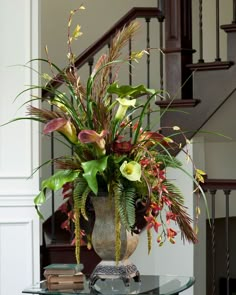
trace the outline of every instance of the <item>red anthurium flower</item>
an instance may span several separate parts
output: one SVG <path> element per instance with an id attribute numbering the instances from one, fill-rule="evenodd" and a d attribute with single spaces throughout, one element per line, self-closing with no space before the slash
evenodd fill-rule
<path id="1" fill-rule="evenodd" d="M 168 225 L 170 222 L 170 220 L 176 221 L 177 215 L 170 211 L 166 213 L 166 219 Z"/>
<path id="2" fill-rule="evenodd" d="M 112 148 L 114 152 L 119 153 L 129 153 L 131 151 L 132 147 L 132 145 L 130 141 L 116 142 L 118 141 L 114 142 L 113 146 Z"/>
<path id="3" fill-rule="evenodd" d="M 152 217 L 151 213 L 149 216 L 144 216 L 144 217 L 148 224 L 147 223 L 147 228 L 148 230 L 152 228 L 152 226 L 157 233 L 158 231 L 158 229 L 162 224 L 158 222 L 157 221 L 153 215 Z"/>

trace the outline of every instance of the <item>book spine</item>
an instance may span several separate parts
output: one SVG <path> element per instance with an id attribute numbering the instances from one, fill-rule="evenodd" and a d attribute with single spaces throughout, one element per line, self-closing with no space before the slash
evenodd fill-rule
<path id="1" fill-rule="evenodd" d="M 51 284 L 54 283 L 59 283 L 57 284 L 64 283 L 83 283 L 83 277 L 82 275 L 70 276 L 60 276 L 50 275 L 48 276 L 47 277 L 47 282 Z"/>

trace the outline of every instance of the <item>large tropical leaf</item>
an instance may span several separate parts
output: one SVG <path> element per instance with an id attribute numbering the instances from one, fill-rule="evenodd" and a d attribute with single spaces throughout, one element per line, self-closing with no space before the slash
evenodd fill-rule
<path id="1" fill-rule="evenodd" d="M 58 171 L 50 177 L 42 182 L 42 185 L 41 192 L 35 197 L 34 201 L 35 205 L 39 205 L 44 203 L 46 201 L 45 190 L 48 189 L 55 191 L 56 191 L 62 188 L 62 187 L 65 183 L 74 181 L 78 176 L 80 173 L 80 171 L 70 170 L 62 170 Z"/>
<path id="2" fill-rule="evenodd" d="M 97 181 L 96 176 L 98 172 L 102 172 L 106 169 L 108 156 L 106 156 L 97 160 L 93 160 L 85 162 L 84 162 L 81 164 L 84 170 L 83 176 L 87 181 L 90 188 L 93 192 L 95 194 L 99 193 L 98 192 L 98 185 Z"/>

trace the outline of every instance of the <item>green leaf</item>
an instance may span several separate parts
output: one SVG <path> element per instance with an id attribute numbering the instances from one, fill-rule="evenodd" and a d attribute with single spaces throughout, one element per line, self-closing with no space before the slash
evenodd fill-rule
<path id="1" fill-rule="evenodd" d="M 74 181 L 78 176 L 80 173 L 80 171 L 68 170 L 60 170 L 47 179 L 42 182 L 42 190 L 44 190 L 46 188 L 50 189 L 54 191 L 61 189 L 62 187 L 65 183 Z"/>
<path id="2" fill-rule="evenodd" d="M 45 193 L 46 189 L 50 189 L 54 191 L 61 189 L 62 187 L 65 183 L 74 181 L 79 175 L 80 173 L 80 171 L 68 170 L 60 170 L 47 179 L 45 179 L 42 183 L 42 188 L 40 192 L 34 199 L 34 203 L 36 207 L 37 212 L 41 219 L 42 218 L 43 218 L 42 214 L 39 212 L 37 204 L 38 205 L 39 205 L 43 204 L 46 200 L 46 198 Z"/>
<path id="3" fill-rule="evenodd" d="M 144 85 L 140 85 L 135 87 L 133 87 L 129 85 L 123 85 L 119 87 L 117 83 L 113 83 L 108 87 L 107 92 L 111 94 L 117 94 L 120 98 L 125 97 L 135 97 L 146 94 L 152 94 L 152 95 L 156 93 L 157 92 L 153 89 L 146 88 Z"/>
<path id="4" fill-rule="evenodd" d="M 37 205 L 43 204 L 46 200 L 46 197 L 43 190 L 34 198 L 34 204 Z"/>
<path id="5" fill-rule="evenodd" d="M 94 193 L 95 194 L 97 194 L 98 190 L 98 185 L 96 177 L 97 173 L 98 172 L 102 172 L 106 169 L 108 156 L 102 158 L 97 160 L 93 160 L 81 163 L 84 170 L 84 172 L 83 176 L 87 181 L 90 188 Z"/>

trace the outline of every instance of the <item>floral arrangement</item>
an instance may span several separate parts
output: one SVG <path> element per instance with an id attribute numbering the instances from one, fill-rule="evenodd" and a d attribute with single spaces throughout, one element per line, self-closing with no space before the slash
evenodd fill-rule
<path id="1" fill-rule="evenodd" d="M 50 108 L 28 106 L 28 117 L 15 119 L 28 119 L 38 121 L 44 125 L 43 132 L 46 136 L 57 131 L 64 139 L 66 145 L 71 147 L 72 153 L 52 160 L 57 168 L 56 172 L 48 178 L 42 181 L 41 190 L 34 200 L 36 207 L 45 202 L 47 190 L 63 190 L 64 198 L 69 201 L 63 205 L 68 215 L 68 222 L 74 221 L 75 227 L 76 257 L 78 262 L 81 236 L 87 233 L 81 226 L 81 218 L 88 220 L 87 204 L 91 194 L 97 195 L 101 192 L 106 192 L 109 198 L 114 198 L 115 204 L 117 233 L 121 222 L 129 232 L 139 231 L 136 211 L 138 204 L 145 208 L 143 215 L 146 226 L 148 241 L 148 252 L 151 248 L 152 228 L 157 234 L 157 243 L 161 246 L 166 240 L 175 243 L 175 238 L 178 233 L 171 224 L 177 224 L 183 239 L 195 243 L 197 240 L 191 219 L 184 204 L 184 197 L 178 187 L 172 182 L 167 179 L 166 171 L 169 167 L 183 170 L 181 162 L 171 155 L 171 151 L 175 149 L 183 149 L 170 137 L 166 137 L 161 134 L 160 129 L 151 131 L 144 123 L 144 118 L 150 112 L 159 112 L 150 108 L 150 104 L 161 92 L 153 89 L 149 89 L 144 85 L 133 86 L 127 85 L 119 85 L 118 74 L 119 67 L 124 63 L 136 61 L 148 52 L 144 50 L 139 52 L 133 52 L 129 57 L 122 57 L 121 50 L 128 41 L 138 30 L 139 26 L 138 22 L 132 22 L 119 31 L 113 39 L 109 53 L 101 55 L 88 79 L 86 87 L 82 84 L 79 74 L 75 66 L 75 58 L 70 45 L 81 33 L 79 24 L 71 34 L 72 17 L 77 10 L 71 12 L 68 24 L 68 55 L 69 65 L 65 71 L 60 69 L 48 59 L 40 60 L 49 64 L 52 75 L 44 74 L 43 77 L 48 79 L 46 85 L 38 87 L 51 93 L 51 98 L 34 98 L 30 100 L 41 99 L 44 107 L 47 103 Z M 198 181 L 202 181 L 204 172 L 195 168 L 195 178 L 190 180 L 194 182 L 199 189 Z M 49 80 L 63 82 L 67 89 L 63 92 L 53 87 Z M 117 234 L 116 256 L 119 261 L 119 234 Z M 146 102 L 140 101 L 140 97 L 147 96 Z M 173 131 L 181 132 L 177 126 L 173 126 Z"/>

